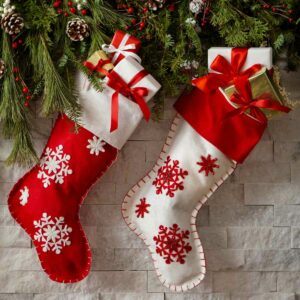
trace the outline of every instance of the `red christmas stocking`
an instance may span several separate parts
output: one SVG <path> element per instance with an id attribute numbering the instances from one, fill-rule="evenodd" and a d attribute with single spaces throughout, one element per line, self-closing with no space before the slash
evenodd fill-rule
<path id="1" fill-rule="evenodd" d="M 78 74 L 77 85 L 80 95 L 80 102 L 83 108 L 82 123 L 78 133 L 74 132 L 74 123 L 65 115 L 59 117 L 54 127 L 39 164 L 18 181 L 11 192 L 8 200 L 10 212 L 15 219 L 26 231 L 31 238 L 35 246 L 44 270 L 52 280 L 66 283 L 79 281 L 88 275 L 90 269 L 91 255 L 89 245 L 79 220 L 79 208 L 91 186 L 104 174 L 116 158 L 119 150 L 123 146 L 142 118 L 141 108 L 146 109 L 146 101 L 150 100 L 160 87 L 153 77 L 145 72 L 142 66 L 132 58 L 128 57 L 123 59 L 115 68 L 106 80 L 106 84 L 103 92 L 99 93 L 94 89 L 89 87 L 87 80 L 82 74 Z M 126 97 L 113 88 L 115 86 L 122 87 L 127 92 Z M 112 123 L 116 129 L 112 133 L 110 129 Z M 111 112 L 118 112 L 111 120 Z"/>
<path id="2" fill-rule="evenodd" d="M 276 110 L 289 111 L 274 101 L 257 101 L 252 103 L 251 91 L 249 81 L 245 77 L 240 93 L 234 100 L 242 106 L 238 108 L 231 104 L 221 91 L 217 89 L 209 94 L 196 89 L 189 95 L 182 96 L 174 106 L 179 114 L 174 121 L 160 156 L 157 161 L 155 166 L 148 174 L 129 191 L 124 200 L 122 210 L 124 218 L 128 226 L 143 240 L 150 250 L 159 279 L 167 287 L 174 291 L 184 291 L 192 288 L 199 284 L 204 277 L 206 269 L 203 250 L 196 228 L 196 218 L 198 211 L 219 186 L 223 183 L 234 170 L 237 164 L 243 161 L 260 139 L 266 126 L 265 116 L 258 107 L 262 104 Z M 251 102 L 251 114 L 246 114 Z"/>

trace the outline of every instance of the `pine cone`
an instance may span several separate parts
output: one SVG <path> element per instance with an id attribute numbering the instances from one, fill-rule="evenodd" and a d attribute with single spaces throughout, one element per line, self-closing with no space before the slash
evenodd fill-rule
<path id="1" fill-rule="evenodd" d="M 74 41 L 82 41 L 89 36 L 90 32 L 88 24 L 82 19 L 80 18 L 75 18 L 71 20 L 70 20 L 67 25 L 66 33 L 71 40 Z"/>
<path id="2" fill-rule="evenodd" d="M 12 12 L 6 13 L 3 17 L 1 21 L 1 26 L 5 31 L 7 33 L 10 35 L 14 35 L 20 33 L 24 26 L 24 20 L 20 14 L 13 11 Z"/>
<path id="3" fill-rule="evenodd" d="M 3 77 L 6 70 L 6 66 L 4 60 L 2 59 L 0 59 L 0 79 Z"/>

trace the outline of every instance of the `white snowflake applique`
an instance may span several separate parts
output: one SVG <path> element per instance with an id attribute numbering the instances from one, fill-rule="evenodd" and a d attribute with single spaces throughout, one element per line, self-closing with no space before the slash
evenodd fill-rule
<path id="1" fill-rule="evenodd" d="M 58 145 L 55 150 L 51 149 L 52 148 L 47 147 L 45 153 L 40 162 L 40 169 L 38 173 L 37 178 L 42 179 L 43 184 L 46 189 L 51 184 L 51 180 L 56 183 L 63 184 L 64 182 L 64 178 L 74 172 L 69 168 L 69 164 L 71 156 L 63 152 L 63 145 Z"/>
<path id="2" fill-rule="evenodd" d="M 20 202 L 20 205 L 25 206 L 28 202 L 29 194 L 29 190 L 27 186 L 26 186 L 22 189 L 20 189 L 20 192 L 21 194 L 19 198 Z"/>
<path id="3" fill-rule="evenodd" d="M 87 148 L 90 149 L 90 154 L 98 156 L 100 153 L 101 152 L 105 152 L 104 146 L 107 144 L 99 138 L 98 138 L 95 136 L 93 136 L 93 139 L 88 139 L 88 143 Z"/>
<path id="4" fill-rule="evenodd" d="M 34 236 L 34 240 L 40 242 L 44 253 L 50 251 L 57 253 L 55 254 L 60 254 L 62 249 L 66 246 L 70 246 L 71 244 L 69 235 L 72 231 L 72 228 L 66 225 L 64 221 L 64 217 L 57 217 L 53 218 L 47 215 L 47 213 L 43 213 L 41 219 L 33 222 L 34 226 L 37 230 Z"/>

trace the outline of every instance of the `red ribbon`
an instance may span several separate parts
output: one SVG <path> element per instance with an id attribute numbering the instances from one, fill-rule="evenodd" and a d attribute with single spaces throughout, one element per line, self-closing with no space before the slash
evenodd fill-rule
<path id="1" fill-rule="evenodd" d="M 248 52 L 248 48 L 233 48 L 231 52 L 231 63 L 226 60 L 223 56 L 219 55 L 215 58 L 210 67 L 210 68 L 219 73 L 211 73 L 207 75 L 193 80 L 192 83 L 199 88 L 202 92 L 212 92 L 220 87 L 224 87 L 235 83 L 238 78 L 242 77 L 247 79 L 252 76 L 258 71 L 262 68 L 261 64 L 255 64 L 243 72 L 242 69 L 244 65 L 247 58 Z"/>
<path id="2" fill-rule="evenodd" d="M 112 62 L 108 59 L 107 60 L 99 59 L 98 63 L 95 65 L 88 61 L 85 61 L 83 64 L 84 66 L 93 72 L 95 72 L 95 71 L 102 74 L 106 76 L 108 76 L 109 72 L 102 67 Z"/>
<path id="3" fill-rule="evenodd" d="M 238 108 L 228 113 L 227 116 L 230 117 L 240 115 L 245 113 L 249 110 L 250 115 L 256 119 L 263 123 L 267 123 L 267 118 L 261 109 L 268 109 L 287 113 L 291 110 L 288 107 L 281 105 L 278 101 L 271 99 L 271 97 L 267 95 L 261 95 L 260 97 L 253 99 L 252 96 L 251 86 L 249 80 L 242 78 L 235 81 L 235 86 L 238 93 L 234 93 L 230 99 L 233 103 L 240 105 Z"/>
<path id="4" fill-rule="evenodd" d="M 144 97 L 148 95 L 149 92 L 147 88 L 143 87 L 132 87 L 136 84 L 146 76 L 149 74 L 144 70 L 142 70 L 133 77 L 131 81 L 127 84 L 122 78 L 119 74 L 113 71 L 108 74 L 108 81 L 107 85 L 115 90 L 114 94 L 112 96 L 112 104 L 111 108 L 112 112 L 111 115 L 111 127 L 110 131 L 112 132 L 118 128 L 118 123 L 119 93 L 126 97 L 129 98 L 138 104 L 147 122 L 150 118 L 150 110 L 147 105 Z"/>

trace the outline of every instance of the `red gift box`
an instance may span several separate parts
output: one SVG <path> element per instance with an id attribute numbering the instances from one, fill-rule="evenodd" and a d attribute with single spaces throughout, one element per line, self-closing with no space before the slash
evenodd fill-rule
<path id="1" fill-rule="evenodd" d="M 102 46 L 103 50 L 110 54 L 111 62 L 115 65 L 121 61 L 124 57 L 129 56 L 133 57 L 135 59 L 140 63 L 141 61 L 140 57 L 136 54 L 139 50 L 141 47 L 141 41 L 137 38 L 126 33 L 120 30 L 119 30 L 117 31 L 116 31 L 114 36 L 110 45 L 104 45 Z"/>

